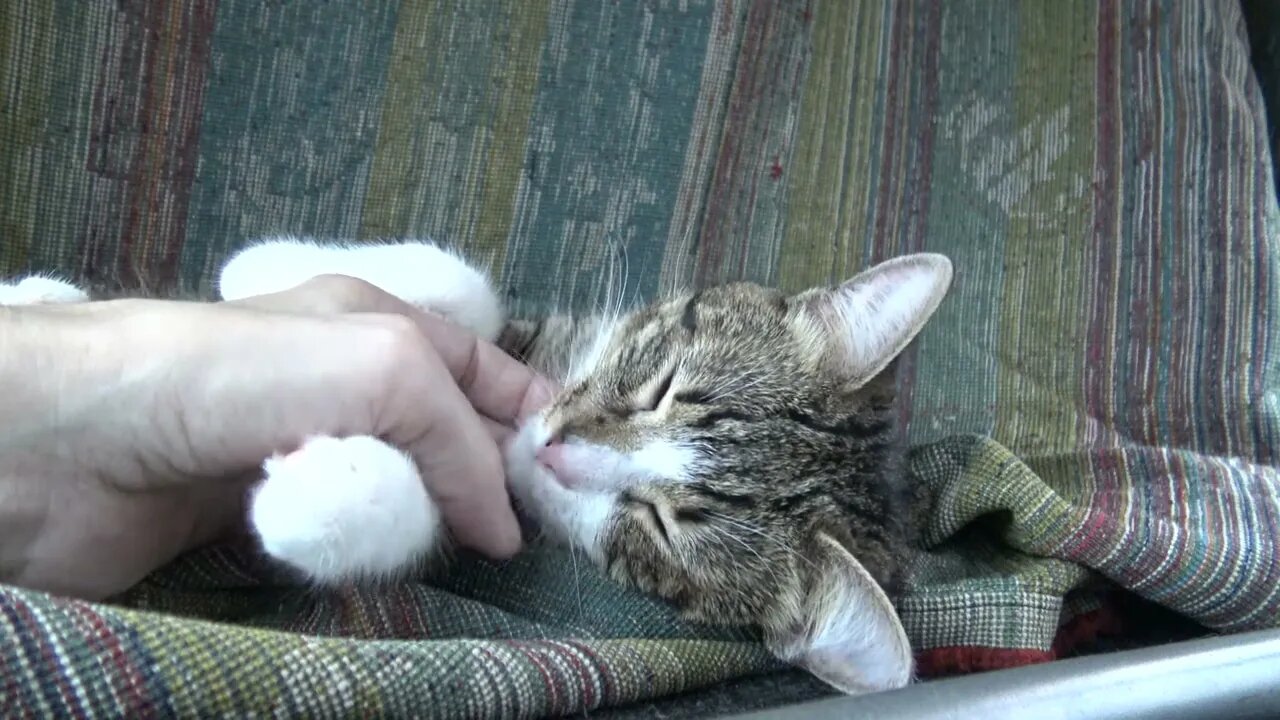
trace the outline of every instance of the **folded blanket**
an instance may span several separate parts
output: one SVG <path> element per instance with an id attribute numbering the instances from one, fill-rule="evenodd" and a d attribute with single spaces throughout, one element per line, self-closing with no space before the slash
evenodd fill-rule
<path id="1" fill-rule="evenodd" d="M 754 2 L 533 2 L 265 4 L 243 1 L 76 5 L 60 16 L 41 0 L 17 0 L 0 6 L 0 83 L 15 90 L 0 118 L 0 176 L 20 192 L 0 192 L 0 273 L 51 269 L 100 286 L 205 289 L 218 259 L 251 236 L 282 231 L 337 237 L 434 236 L 489 259 L 516 310 L 592 306 L 615 265 L 608 246 L 625 248 L 628 290 L 645 299 L 668 287 L 746 278 L 791 289 L 839 280 L 874 260 L 919 248 L 949 254 L 957 268 L 953 293 L 902 365 L 903 418 L 913 450 L 907 473 L 934 492 L 925 546 L 916 551 L 901 612 L 925 677 L 1051 660 L 1104 629 L 1125 632 L 1116 604 L 1138 597 L 1214 633 L 1280 625 L 1280 353 L 1280 223 L 1261 106 L 1238 8 L 1230 3 Z M 445 572 L 382 588 L 309 591 L 262 564 L 251 547 L 217 547 L 180 559 L 111 603 L 83 603 L 0 586 L 0 716 L 541 716 L 607 708 L 699 712 L 713 690 L 739 707 L 815 696 L 828 690 L 771 660 L 750 630 L 684 624 L 662 602 L 622 590 L 564 551 L 538 547 L 504 565 L 465 556 Z"/>

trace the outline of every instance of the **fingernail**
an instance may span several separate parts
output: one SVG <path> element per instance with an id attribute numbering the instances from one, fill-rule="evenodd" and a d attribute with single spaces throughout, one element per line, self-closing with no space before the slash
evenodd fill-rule
<path id="1" fill-rule="evenodd" d="M 535 412 L 544 408 L 551 403 L 554 398 L 557 391 L 556 386 L 547 379 L 539 377 L 532 384 L 529 395 L 530 399 L 530 412 Z"/>
<path id="2" fill-rule="evenodd" d="M 519 527 L 513 516 L 511 523 L 504 523 L 504 528 L 501 533 L 500 539 L 496 544 L 498 559 L 508 560 L 522 550 L 522 539 Z"/>

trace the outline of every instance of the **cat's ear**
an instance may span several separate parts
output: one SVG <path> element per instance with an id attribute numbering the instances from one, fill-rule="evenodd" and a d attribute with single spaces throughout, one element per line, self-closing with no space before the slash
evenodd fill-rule
<path id="1" fill-rule="evenodd" d="M 859 384 L 875 376 L 914 339 L 940 305 L 951 285 L 953 271 L 950 259 L 940 254 L 921 253 L 898 257 L 879 264 L 853 277 L 836 288 L 812 290 L 793 297 L 801 336 L 811 338 L 850 383 Z"/>
<path id="2" fill-rule="evenodd" d="M 913 655 L 909 640 L 890 600 L 873 578 L 848 550 L 826 533 L 819 532 L 815 539 L 817 576 L 803 599 L 799 615 L 787 630 L 773 634 L 769 639 L 770 650 L 782 660 L 804 668 L 821 680 L 847 694 L 861 694 L 900 688 L 910 683 L 913 673 Z"/>

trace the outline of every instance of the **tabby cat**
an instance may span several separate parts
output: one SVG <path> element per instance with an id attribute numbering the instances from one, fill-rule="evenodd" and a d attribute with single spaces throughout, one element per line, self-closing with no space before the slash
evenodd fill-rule
<path id="1" fill-rule="evenodd" d="M 792 295 L 745 282 L 678 294 L 632 310 L 586 317 L 553 316 L 534 321 L 508 319 L 487 277 L 455 253 L 423 242 L 348 245 L 278 237 L 252 244 L 231 258 L 220 273 L 219 292 L 226 301 L 283 290 L 325 273 L 355 276 L 422 308 L 442 314 L 561 382 L 564 389 L 548 408 L 526 421 L 504 451 L 509 486 L 516 505 L 551 538 L 581 548 L 610 578 L 672 601 L 692 620 L 758 626 L 772 652 L 849 694 L 901 687 L 913 677 L 912 651 L 892 603 L 902 582 L 901 558 L 915 531 L 911 512 L 920 508 L 902 475 L 895 415 L 894 361 L 939 306 L 951 284 L 952 263 L 940 254 L 914 254 L 886 261 L 833 288 L 817 288 Z M 372 437 L 315 438 L 291 455 L 269 458 L 250 504 L 250 522 L 267 554 L 325 585 L 397 573 L 432 555 L 447 540 L 438 512 L 407 456 Z M 84 293 L 51 277 L 0 286 L 0 304 L 81 301 Z"/>

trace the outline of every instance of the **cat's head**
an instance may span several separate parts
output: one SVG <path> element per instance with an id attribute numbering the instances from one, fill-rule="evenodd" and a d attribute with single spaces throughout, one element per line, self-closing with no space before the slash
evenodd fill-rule
<path id="1" fill-rule="evenodd" d="M 919 254 L 887 261 L 838 286 L 790 295 L 743 282 L 668 299 L 635 311 L 603 329 L 581 371 L 547 409 L 527 422 L 507 449 L 509 478 L 517 500 L 551 536 L 583 549 L 610 577 L 671 600 L 693 620 L 759 626 L 771 651 L 848 693 L 906 685 L 912 673 L 912 651 L 889 597 L 898 578 L 906 511 L 893 416 L 893 362 L 939 306 L 951 283 L 952 265 L 943 255 Z"/>

